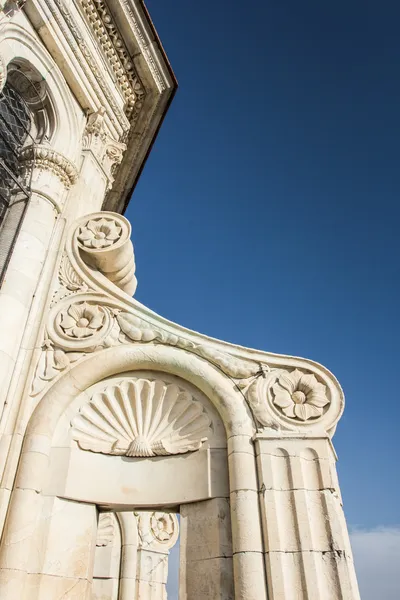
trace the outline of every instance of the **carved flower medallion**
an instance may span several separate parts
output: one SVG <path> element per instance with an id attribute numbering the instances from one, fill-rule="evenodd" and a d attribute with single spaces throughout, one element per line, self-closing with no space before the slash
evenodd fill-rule
<path id="1" fill-rule="evenodd" d="M 87 338 L 100 330 L 104 322 L 104 313 L 100 307 L 95 305 L 91 305 L 85 301 L 79 304 L 73 304 L 65 311 L 61 312 L 61 317 L 60 326 L 66 335 L 73 338 Z"/>
<path id="2" fill-rule="evenodd" d="M 121 237 L 122 229 L 114 220 L 103 218 L 95 220 L 90 220 L 85 226 L 81 227 L 78 236 L 79 242 L 88 248 L 95 249 L 101 249 L 112 245 L 118 241 Z"/>
<path id="3" fill-rule="evenodd" d="M 273 402 L 282 412 L 286 417 L 295 418 L 305 421 L 309 419 L 320 417 L 323 413 L 323 409 L 329 402 L 326 393 L 326 386 L 316 380 L 315 375 L 309 374 L 305 374 L 297 369 L 290 373 L 285 372 L 281 374 L 277 382 L 272 386 L 273 396 Z"/>
<path id="4" fill-rule="evenodd" d="M 171 514 L 159 512 L 154 512 L 151 516 L 150 523 L 151 527 L 151 531 L 153 535 L 158 542 L 164 543 L 169 542 L 174 534 L 175 525 L 173 516 Z"/>

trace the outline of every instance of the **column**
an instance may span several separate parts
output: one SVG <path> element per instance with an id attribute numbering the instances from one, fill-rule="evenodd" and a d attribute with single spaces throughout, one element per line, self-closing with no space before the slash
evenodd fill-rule
<path id="1" fill-rule="evenodd" d="M 180 544 L 180 591 L 179 600 L 230 600 L 234 598 L 233 558 L 230 510 L 230 503 L 228 498 L 217 498 L 210 500 L 180 506 L 180 514 L 181 537 Z"/>
<path id="2" fill-rule="evenodd" d="M 179 535 L 179 524 L 175 514 L 160 512 L 136 512 L 138 532 L 137 569 L 136 577 L 137 591 L 136 600 L 167 600 L 166 586 L 168 573 L 168 559 L 169 551 L 175 544 Z"/>
<path id="3" fill-rule="evenodd" d="M 270 600 L 359 600 L 359 596 L 349 539 L 342 507 L 335 466 L 336 457 L 329 437 L 297 437 L 293 434 L 286 437 L 272 438 L 258 434 L 256 441 L 257 462 L 265 549 L 265 563 L 267 574 L 268 594 Z"/>

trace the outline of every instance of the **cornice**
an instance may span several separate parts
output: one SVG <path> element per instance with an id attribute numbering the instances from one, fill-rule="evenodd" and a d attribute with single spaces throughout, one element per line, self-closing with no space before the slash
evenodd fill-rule
<path id="1" fill-rule="evenodd" d="M 95 37 L 107 58 L 108 62 L 116 77 L 117 81 L 126 101 L 125 113 L 131 122 L 135 122 L 142 107 L 145 94 L 145 90 L 135 69 L 132 60 L 111 14 L 103 0 L 78 0 L 87 18 Z"/>

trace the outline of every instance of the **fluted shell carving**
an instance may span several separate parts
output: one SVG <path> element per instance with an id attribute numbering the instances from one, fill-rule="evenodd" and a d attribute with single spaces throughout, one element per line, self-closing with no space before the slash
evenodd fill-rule
<path id="1" fill-rule="evenodd" d="M 102 392 L 94 394 L 89 403 L 82 406 L 79 412 L 72 420 L 72 436 L 81 449 L 107 454 L 135 457 L 147 457 L 185 453 L 198 450 L 210 434 L 211 423 L 201 403 L 193 398 L 189 392 L 181 389 L 175 384 L 166 383 L 160 380 L 130 379 L 109 387 Z"/>

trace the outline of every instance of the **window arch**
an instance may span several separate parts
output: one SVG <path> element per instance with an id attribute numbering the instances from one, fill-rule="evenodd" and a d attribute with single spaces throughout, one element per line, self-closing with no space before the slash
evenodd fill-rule
<path id="1" fill-rule="evenodd" d="M 6 81 L 0 93 L 0 283 L 4 277 L 7 266 L 24 214 L 30 195 L 30 173 L 25 171 L 23 177 L 21 172 L 19 156 L 21 149 L 28 145 L 38 143 L 49 142 L 55 130 L 56 119 L 46 82 L 42 75 L 25 59 L 15 59 L 8 65 Z"/>

